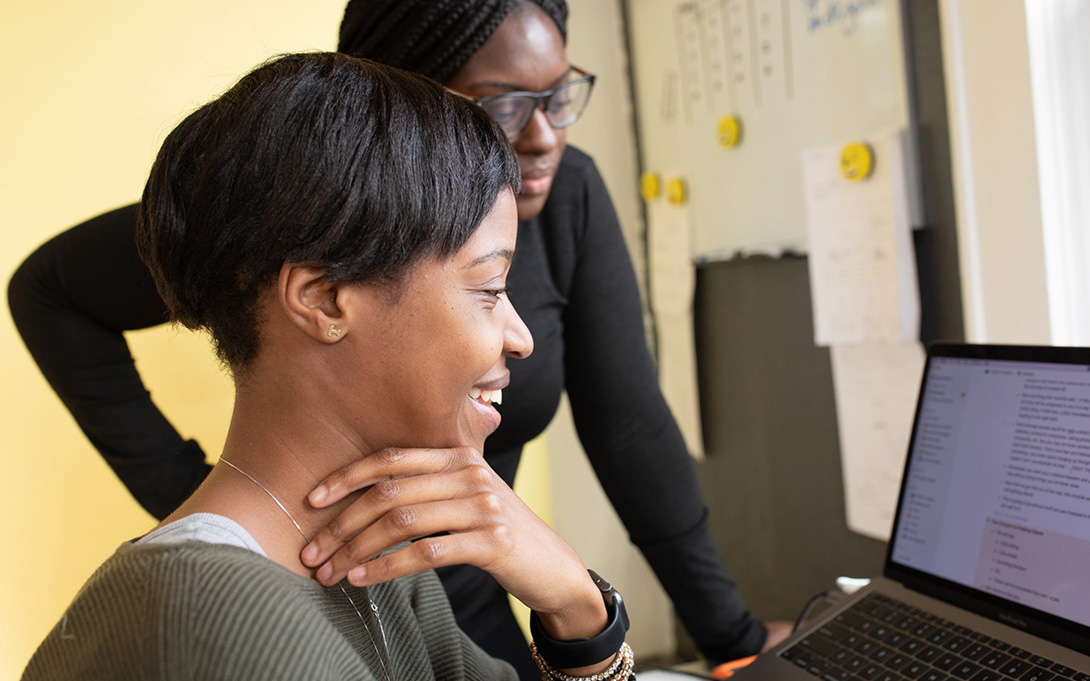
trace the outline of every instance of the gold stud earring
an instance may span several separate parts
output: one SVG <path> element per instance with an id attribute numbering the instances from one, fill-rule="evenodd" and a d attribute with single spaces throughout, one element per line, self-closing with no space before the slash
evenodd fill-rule
<path id="1" fill-rule="evenodd" d="M 335 326 L 334 324 L 330 324 L 327 329 L 326 333 L 327 337 L 334 338 L 338 338 L 342 331 Z"/>

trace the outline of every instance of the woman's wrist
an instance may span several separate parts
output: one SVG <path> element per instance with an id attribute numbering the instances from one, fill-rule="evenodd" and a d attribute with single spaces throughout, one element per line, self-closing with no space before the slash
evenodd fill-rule
<path id="1" fill-rule="evenodd" d="M 579 580 L 579 587 L 572 592 L 567 604 L 558 610 L 547 612 L 534 610 L 533 615 L 544 634 L 552 639 L 564 641 L 568 640 L 592 638 L 604 630 L 609 622 L 609 612 L 601 593 L 587 573 L 584 573 L 584 579 Z"/>
<path id="2" fill-rule="evenodd" d="M 559 678 L 569 675 L 576 677 L 601 676 L 604 672 L 608 678 L 626 678 L 630 672 L 631 648 L 627 649 L 628 662 L 625 663 L 624 640 L 629 624 L 622 597 L 610 584 L 588 569 L 593 591 L 589 602 L 583 596 L 579 601 L 582 615 L 577 615 L 569 609 L 565 610 L 566 619 L 558 619 L 557 614 L 532 613 L 530 627 L 534 642 L 534 654 L 544 674 Z M 620 672 L 623 667 L 629 670 L 624 676 L 614 676 L 612 672 Z M 585 609 L 584 604 L 592 607 Z"/>

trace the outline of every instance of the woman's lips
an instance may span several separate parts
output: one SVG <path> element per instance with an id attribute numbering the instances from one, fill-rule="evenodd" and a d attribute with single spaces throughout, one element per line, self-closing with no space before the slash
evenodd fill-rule
<path id="1" fill-rule="evenodd" d="M 509 373 L 505 372 L 488 380 L 483 380 L 471 388 L 467 396 L 488 427 L 490 433 L 495 431 L 501 423 L 501 416 L 494 406 L 502 403 L 502 389 L 508 386 L 510 378 Z"/>
<path id="2" fill-rule="evenodd" d="M 481 391 L 475 388 L 467 397 L 471 401 L 473 405 L 487 425 L 490 433 L 495 431 L 500 425 L 502 418 L 499 412 L 495 409 L 494 404 L 499 404 L 502 400 L 502 394 L 500 388 L 493 391 Z"/>
<path id="3" fill-rule="evenodd" d="M 522 183 L 521 195 L 526 196 L 536 196 L 544 194 L 548 192 L 552 181 L 552 173 L 532 176 L 523 176 Z"/>

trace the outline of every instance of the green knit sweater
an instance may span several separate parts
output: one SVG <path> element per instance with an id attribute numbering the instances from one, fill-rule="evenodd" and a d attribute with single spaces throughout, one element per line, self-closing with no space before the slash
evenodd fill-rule
<path id="1" fill-rule="evenodd" d="M 23 676 L 26 681 L 41 679 L 234 679 L 366 679 L 385 680 L 378 652 L 382 637 L 369 615 L 367 594 L 344 583 L 374 633 L 379 645 L 374 646 L 355 609 L 339 587 L 325 588 L 243 548 L 199 542 L 174 544 L 124 545 L 94 573 L 32 658 Z M 400 681 L 431 679 L 516 679 L 514 671 L 507 664 L 490 657 L 458 630 L 442 587 L 432 571 L 369 589 L 380 613 L 390 655 L 391 678 Z"/>

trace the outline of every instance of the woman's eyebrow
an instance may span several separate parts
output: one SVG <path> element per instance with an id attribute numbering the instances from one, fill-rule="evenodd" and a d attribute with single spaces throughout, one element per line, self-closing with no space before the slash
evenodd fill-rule
<path id="1" fill-rule="evenodd" d="M 487 87 L 499 89 L 505 89 L 515 91 L 530 91 L 524 86 L 519 84 L 500 81 L 481 81 L 471 83 L 471 87 L 475 88 L 482 87 Z M 553 86 L 557 86 L 569 77 L 573 68 L 569 66 L 562 75 L 553 82 Z"/>
<path id="2" fill-rule="evenodd" d="M 475 259 L 461 268 L 463 270 L 473 268 L 499 258 L 503 258 L 509 263 L 513 259 L 514 251 L 511 249 L 498 249 L 487 254 L 485 254 Z"/>
<path id="3" fill-rule="evenodd" d="M 520 91 L 526 89 L 517 84 L 498 81 L 479 81 L 471 84 L 471 87 L 477 88 L 478 87 L 485 87 L 499 89 L 516 90 Z"/>

